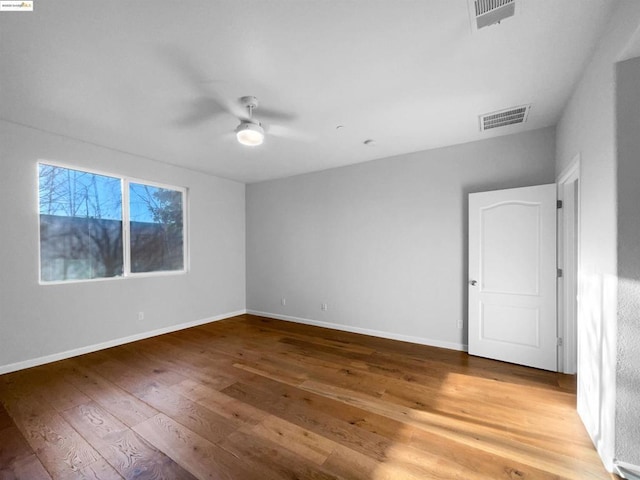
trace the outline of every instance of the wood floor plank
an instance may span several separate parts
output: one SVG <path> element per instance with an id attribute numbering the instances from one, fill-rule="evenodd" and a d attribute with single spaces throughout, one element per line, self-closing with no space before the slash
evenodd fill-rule
<path id="1" fill-rule="evenodd" d="M 323 436 L 316 434 L 273 415 L 269 415 L 256 425 L 249 428 L 242 429 L 244 433 L 263 438 L 290 450 L 299 456 L 317 464 L 322 465 L 333 451 L 337 444 Z"/>
<path id="2" fill-rule="evenodd" d="M 465 353 L 259 317 L 248 314 L 41 366 L 0 376 L 0 479 L 208 479 L 311 479 L 378 480 L 385 479 L 546 480 L 610 480 L 617 477 L 606 472 L 576 412 L 575 377 L 473 357 Z"/>
<path id="3" fill-rule="evenodd" d="M 248 464 L 257 471 L 262 472 L 263 478 L 274 479 L 301 479 L 324 480 L 339 480 L 344 478 L 331 472 L 322 466 L 310 461 L 305 457 L 299 455 L 282 445 L 271 441 L 239 430 L 227 438 L 220 446 Z"/>
<path id="4" fill-rule="evenodd" d="M 0 480 L 51 480 L 51 477 L 35 454 L 31 454 L 20 458 L 9 464 L 0 464 Z"/>
<path id="5" fill-rule="evenodd" d="M 176 371 L 172 365 L 168 362 L 159 362 L 142 353 L 146 350 L 161 352 L 157 345 L 153 346 L 151 342 L 147 341 L 143 341 L 141 346 L 128 344 L 123 345 L 118 351 L 116 357 L 119 362 L 135 365 L 137 370 L 139 370 L 155 381 L 170 386 L 189 378 Z"/>
<path id="6" fill-rule="evenodd" d="M 198 353 L 194 353 L 169 343 L 159 351 L 157 349 L 139 348 L 142 353 L 158 365 L 158 367 L 177 372 L 188 380 L 195 380 L 217 389 L 223 388 L 236 381 L 235 377 L 217 369 L 216 365 L 220 360 L 217 361 L 213 360 L 211 355 L 206 352 Z M 228 358 L 223 358 L 227 366 L 232 364 L 232 359 Z"/>
<path id="7" fill-rule="evenodd" d="M 124 478 L 103 458 L 99 458 L 99 459 L 84 467 L 78 471 L 67 472 L 59 478 L 62 480 L 114 480 Z"/>
<path id="8" fill-rule="evenodd" d="M 0 411 L 3 411 L 9 421 L 9 426 L 6 426 L 0 430 L 0 479 L 19 478 L 50 479 L 50 477 L 18 428 L 15 425 L 0 403 Z M 7 425 L 7 421 L 2 421 L 3 425 Z"/>
<path id="9" fill-rule="evenodd" d="M 72 384 L 60 378 L 61 374 L 60 370 L 63 366 L 59 362 L 49 365 L 45 365 L 37 369 L 30 370 L 34 378 L 27 380 L 31 386 L 33 394 L 38 394 L 48 402 L 56 411 L 61 412 L 67 409 L 88 402 L 89 398 Z"/>
<path id="10" fill-rule="evenodd" d="M 92 371 L 71 360 L 67 363 L 66 368 L 62 372 L 63 377 L 82 391 L 89 397 L 127 425 L 131 427 L 157 414 L 157 411 L 131 394 Z"/>
<path id="11" fill-rule="evenodd" d="M 173 460 L 199 479 L 260 479 L 265 477 L 262 472 L 248 469 L 241 458 L 235 456 L 181 425 L 165 415 L 161 413 L 134 427 L 134 431 L 160 450 L 167 453 Z"/>
<path id="12" fill-rule="evenodd" d="M 100 460 L 100 455 L 72 428 L 62 418 L 58 413 L 45 407 L 46 403 L 42 399 L 34 398 L 25 398 L 18 395 L 14 396 L 5 396 L 1 399 L 21 432 L 44 466 L 54 479 L 66 477 L 77 474 L 85 467 Z"/>
<path id="13" fill-rule="evenodd" d="M 235 425 L 227 419 L 213 411 L 174 392 L 169 388 L 156 384 L 152 384 L 146 389 L 138 393 L 139 398 L 145 401 L 161 412 L 177 421 L 197 434 L 213 443 L 218 442 L 236 430 Z"/>
<path id="14" fill-rule="evenodd" d="M 2 403 L 0 403 L 0 431 L 5 430 L 3 429 L 8 428 L 14 426 L 14 422 L 13 421 L 4 407 Z"/>
<path id="15" fill-rule="evenodd" d="M 295 392 L 294 388 L 286 385 L 280 385 L 268 379 L 263 379 L 258 386 L 238 383 L 226 388 L 223 392 L 271 413 L 300 427 L 338 443 L 371 456 L 382 462 L 385 457 L 384 452 L 389 445 L 389 441 L 374 433 L 358 428 L 354 422 L 363 415 L 362 411 L 353 412 L 354 409 L 328 399 L 323 400 L 320 396 L 309 392 Z M 340 412 L 344 408 L 350 412 Z M 351 414 L 350 418 L 345 418 L 347 414 Z"/>
<path id="16" fill-rule="evenodd" d="M 344 478 L 351 479 L 356 479 L 395 480 L 399 479 L 408 480 L 419 480 L 441 478 L 448 478 L 446 477 L 437 477 L 436 474 L 424 477 L 421 473 L 413 473 L 404 469 L 400 468 L 396 465 L 389 465 L 384 462 L 379 462 L 367 455 L 349 448 L 342 445 L 335 449 L 324 464 L 324 467 L 329 471 Z"/>
<path id="17" fill-rule="evenodd" d="M 18 428 L 12 424 L 0 430 L 0 437 L 2 441 L 0 444 L 0 465 L 10 465 L 24 457 L 26 457 L 32 454 L 32 452 L 24 437 Z"/>
<path id="18" fill-rule="evenodd" d="M 166 478 L 187 479 L 195 478 L 168 457 L 145 441 L 97 404 L 93 402 L 72 408 L 63 413 L 64 418 L 96 449 L 101 452 L 105 460 L 121 475 L 125 478 L 133 478 L 143 480 L 154 480 Z"/>
<path id="19" fill-rule="evenodd" d="M 103 362 L 93 364 L 90 369 L 109 379 L 157 411 L 162 412 L 178 421 L 199 435 L 215 443 L 236 429 L 234 425 L 222 416 L 176 393 L 169 387 L 160 383 L 160 379 L 156 377 L 149 378 L 145 369 L 137 369 L 115 359 L 110 359 Z"/>
<path id="20" fill-rule="evenodd" d="M 128 364 L 115 358 L 112 358 L 111 355 L 103 357 L 94 357 L 90 362 L 83 359 L 78 360 L 81 364 L 94 373 L 104 378 L 129 393 L 132 394 L 137 391 L 143 390 L 159 379 L 154 376 L 147 375 L 142 369 L 138 369 L 135 363 Z"/>
<path id="21" fill-rule="evenodd" d="M 268 414 L 262 410 L 237 400 L 211 387 L 192 380 L 187 380 L 171 387 L 173 391 L 213 411 L 229 420 L 238 428 L 247 424 L 254 425 L 263 420 Z"/>
<path id="22" fill-rule="evenodd" d="M 307 373 L 301 372 L 297 372 L 291 368 L 281 369 L 269 362 L 263 361 L 258 361 L 256 362 L 242 362 L 234 363 L 233 366 L 238 369 L 271 379 L 278 382 L 290 385 L 297 385 L 308 379 Z"/>

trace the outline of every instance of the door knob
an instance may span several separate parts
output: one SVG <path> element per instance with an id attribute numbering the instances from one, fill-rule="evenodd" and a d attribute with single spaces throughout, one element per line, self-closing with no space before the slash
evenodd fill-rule
<path id="1" fill-rule="evenodd" d="M 475 280 L 470 280 L 469 283 L 471 286 L 475 286 L 477 285 L 477 281 Z"/>

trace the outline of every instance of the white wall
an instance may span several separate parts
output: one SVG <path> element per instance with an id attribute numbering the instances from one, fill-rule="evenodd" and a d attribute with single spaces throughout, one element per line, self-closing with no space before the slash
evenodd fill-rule
<path id="1" fill-rule="evenodd" d="M 0 203 L 2 210 L 0 217 L 0 359 L 0 372 L 31 364 L 39 358 L 51 356 L 160 329 L 171 329 L 188 322 L 195 322 L 245 310 L 245 188 L 242 184 L 186 170 L 112 150 L 0 121 Z M 37 161 L 41 159 L 62 162 L 73 166 L 132 176 L 147 180 L 187 187 L 189 191 L 189 223 L 191 268 L 188 274 L 149 278 L 123 279 L 59 285 L 38 285 L 38 246 Z M 138 311 L 145 311 L 144 321 L 137 321 Z"/>
<path id="2" fill-rule="evenodd" d="M 467 195 L 472 192 L 554 182 L 554 129 L 541 130 L 412 154 L 247 186 L 247 310 L 289 317 L 356 331 L 373 331 L 386 336 L 459 349 L 466 345 L 467 243 Z M 326 302 L 329 310 L 321 312 L 320 305 Z M 458 329 L 458 321 L 464 321 L 464 329 Z M 286 306 L 281 305 L 281 297 L 286 297 Z"/>
<path id="3" fill-rule="evenodd" d="M 563 113 L 557 128 L 557 174 L 561 173 L 578 154 L 581 159 L 581 248 L 579 261 L 578 352 L 578 410 L 607 468 L 611 470 L 613 465 L 616 429 L 636 428 L 628 425 L 616 425 L 615 421 L 617 309 L 617 274 L 616 169 L 615 64 L 628 48 L 640 23 L 640 2 L 626 0 L 619 3 L 593 56 Z"/>
<path id="4" fill-rule="evenodd" d="M 617 64 L 617 104 L 616 108 L 617 126 L 618 165 L 617 172 L 618 198 L 618 248 L 617 253 L 618 277 L 618 334 L 616 390 L 616 422 L 615 455 L 618 460 L 640 466 L 640 134 L 640 57 Z"/>

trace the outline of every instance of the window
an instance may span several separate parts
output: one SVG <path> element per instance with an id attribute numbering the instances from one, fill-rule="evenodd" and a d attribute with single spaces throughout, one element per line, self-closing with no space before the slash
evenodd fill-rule
<path id="1" fill-rule="evenodd" d="M 131 271 L 136 273 L 145 272 L 183 270 L 184 266 L 183 241 L 183 192 L 175 189 L 153 186 L 146 184 L 129 182 L 130 244 Z"/>
<path id="2" fill-rule="evenodd" d="M 40 282 L 59 282 L 130 276 L 155 272 L 184 272 L 186 255 L 185 230 L 185 189 L 63 167 L 40 162 L 39 167 L 40 272 Z"/>

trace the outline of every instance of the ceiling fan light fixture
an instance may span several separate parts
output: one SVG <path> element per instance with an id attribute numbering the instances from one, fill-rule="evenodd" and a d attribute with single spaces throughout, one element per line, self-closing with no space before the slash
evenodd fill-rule
<path id="1" fill-rule="evenodd" d="M 264 140 L 264 130 L 259 124 L 250 122 L 242 122 L 236 129 L 236 134 L 238 142 L 243 145 L 248 146 L 257 146 L 262 144 Z"/>

